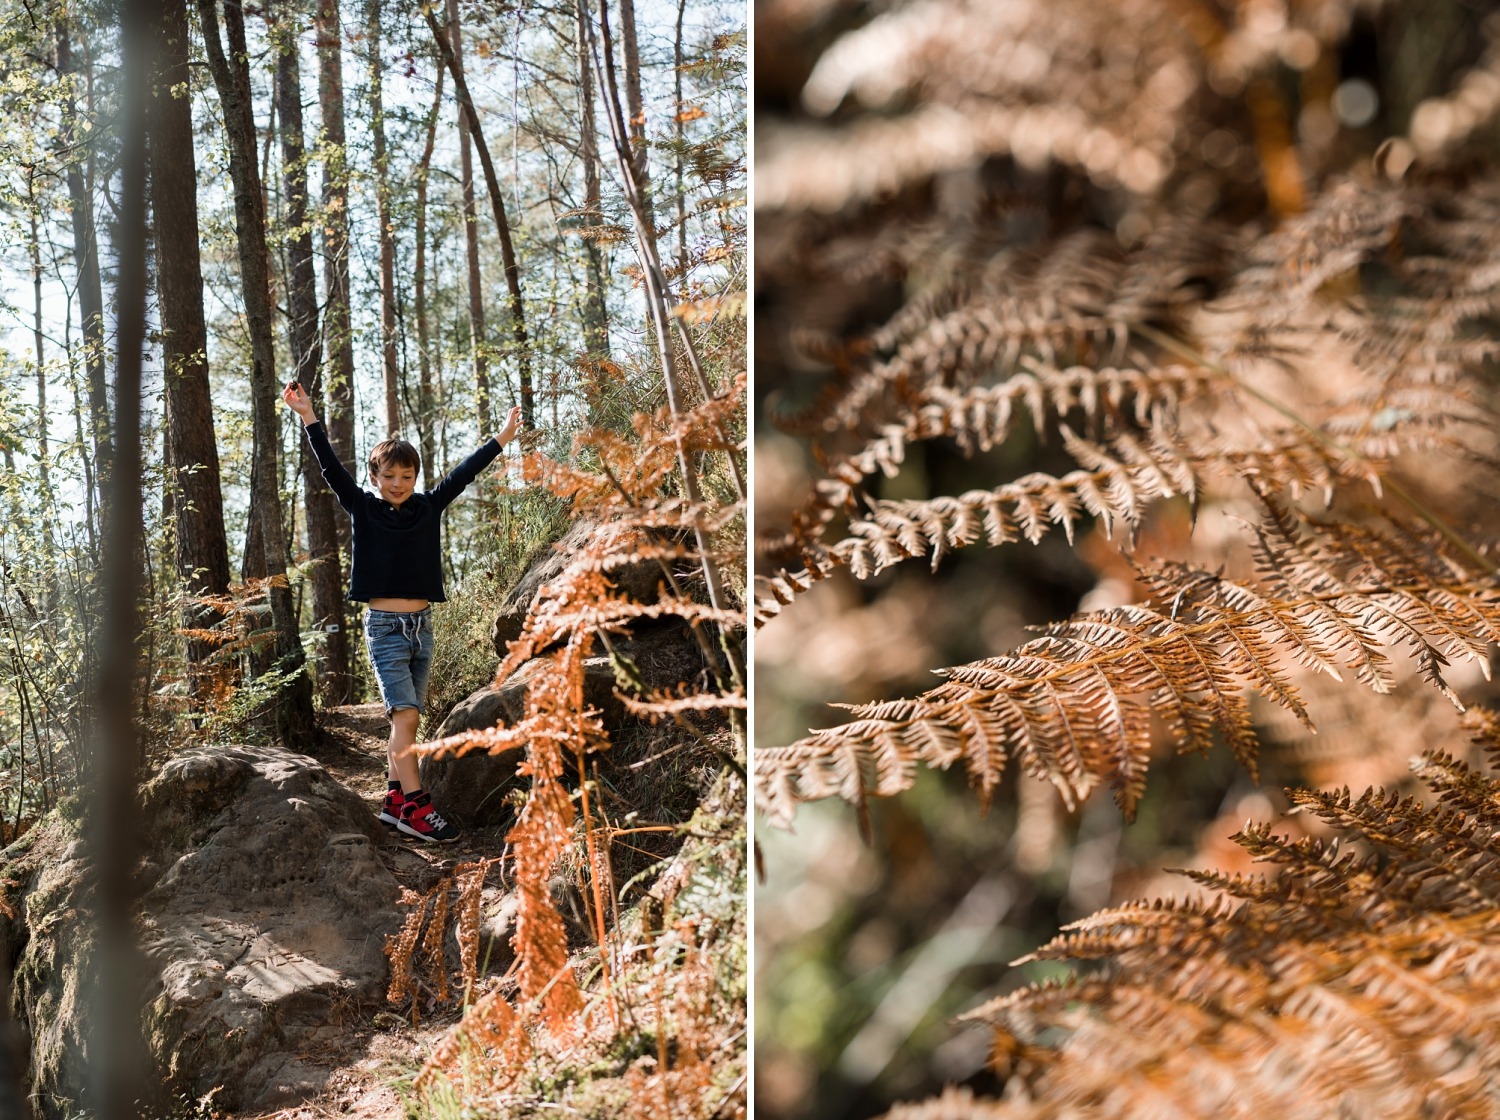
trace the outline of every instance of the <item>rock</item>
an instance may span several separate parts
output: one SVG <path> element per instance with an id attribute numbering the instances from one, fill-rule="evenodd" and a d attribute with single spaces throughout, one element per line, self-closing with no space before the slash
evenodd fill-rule
<path id="1" fill-rule="evenodd" d="M 512 814 L 504 795 L 516 781 L 517 752 L 509 751 L 496 757 L 477 750 L 459 757 L 428 758 L 422 762 L 422 782 L 445 817 L 460 827 L 483 827 L 506 822 Z M 500 687 L 480 690 L 455 707 L 433 737 L 441 738 L 465 731 L 517 723 L 524 714 L 526 688 L 541 666 L 535 659 L 524 665 Z M 623 705 L 614 692 L 615 678 L 609 657 L 595 657 L 585 661 L 584 703 L 601 711 L 606 726 L 616 727 L 627 719 Z"/>
<path id="2" fill-rule="evenodd" d="M 618 732 L 642 727 L 641 722 L 628 714 L 616 691 L 618 658 L 620 671 L 648 691 L 670 691 L 685 683 L 703 686 L 704 658 L 686 623 L 677 620 L 640 626 L 631 637 L 613 639 L 615 658 L 601 655 L 585 660 L 584 702 L 598 710 L 618 749 Z M 505 795 L 516 783 L 517 752 L 509 751 L 496 757 L 477 750 L 459 757 L 427 758 L 422 765 L 423 787 L 429 791 L 443 814 L 460 827 L 485 827 L 508 822 L 511 815 Z M 515 725 L 525 714 L 526 688 L 542 665 L 537 658 L 522 666 L 498 688 L 484 688 L 456 705 L 432 737 L 438 740 L 464 731 Z M 619 751 L 613 750 L 601 757 L 607 768 Z"/>
<path id="3" fill-rule="evenodd" d="M 330 1049 L 346 1011 L 380 1000 L 386 983 L 385 936 L 400 927 L 397 883 L 375 853 L 381 833 L 368 807 L 310 758 L 270 747 L 198 748 L 169 761 L 144 790 L 141 939 L 148 965 L 143 1024 L 157 1078 L 172 1093 L 197 1098 L 219 1085 L 215 1106 L 222 1109 L 269 1109 L 292 1103 L 321 1086 L 321 1076 L 308 1057 Z M 77 993 L 86 989 L 91 950 L 84 854 L 68 835 L 66 823 L 55 819 L 44 827 L 56 835 L 39 840 L 28 857 L 37 869 L 25 894 L 14 1003 L 33 1034 L 32 1087 L 43 1116 L 64 1116 L 66 1100 L 83 1101 L 86 1013 Z"/>
<path id="4" fill-rule="evenodd" d="M 497 655 L 503 659 L 507 654 L 507 644 L 521 635 L 526 616 L 542 587 L 560 573 L 573 555 L 584 547 L 600 530 L 600 523 L 590 520 L 581 520 L 574 523 L 561 539 L 538 555 L 521 578 L 506 595 L 491 631 L 492 642 Z M 610 571 L 608 576 L 622 594 L 638 602 L 653 603 L 657 601 L 664 576 L 657 561 L 642 561 L 623 565 Z"/>
<path id="5" fill-rule="evenodd" d="M 481 897 L 481 916 L 479 930 L 481 959 L 488 959 L 488 970 L 492 973 L 504 973 L 514 961 L 514 949 L 512 941 L 520 900 L 518 892 L 488 887 L 483 889 Z"/>

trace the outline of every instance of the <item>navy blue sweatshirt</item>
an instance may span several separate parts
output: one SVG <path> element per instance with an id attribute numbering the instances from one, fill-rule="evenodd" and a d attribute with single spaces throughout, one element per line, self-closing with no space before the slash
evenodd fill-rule
<path id="1" fill-rule="evenodd" d="M 430 491 L 412 493 L 398 508 L 361 487 L 338 459 L 321 420 L 304 428 L 324 478 L 352 520 L 352 549 L 349 600 L 359 602 L 388 597 L 445 601 L 442 575 L 440 527 L 442 511 L 501 453 L 501 444 L 493 438 L 455 468 Z"/>

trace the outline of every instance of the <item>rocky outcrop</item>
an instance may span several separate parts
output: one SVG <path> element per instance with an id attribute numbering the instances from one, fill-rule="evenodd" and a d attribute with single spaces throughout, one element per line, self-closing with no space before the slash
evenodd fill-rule
<path id="1" fill-rule="evenodd" d="M 702 684 L 703 656 L 685 623 L 649 620 L 628 637 L 615 637 L 611 643 L 613 654 L 591 657 L 584 662 L 584 706 L 597 710 L 615 740 L 621 732 L 643 727 L 642 723 L 629 715 L 616 690 L 622 675 L 646 691 L 675 689 L 683 683 Z M 494 757 L 479 750 L 457 757 L 429 758 L 422 763 L 423 784 L 448 818 L 461 827 L 483 827 L 506 823 L 513 817 L 506 794 L 515 786 L 518 756 L 513 750 Z M 524 716 L 527 690 L 538 670 L 537 659 L 520 666 L 501 686 L 482 689 L 454 707 L 432 738 L 439 739 L 465 731 L 514 725 Z"/>
<path id="2" fill-rule="evenodd" d="M 518 755 L 513 751 L 493 756 L 477 750 L 459 757 L 427 758 L 422 765 L 422 782 L 447 817 L 460 827 L 480 827 L 506 823 L 514 815 L 506 795 L 516 784 Z M 455 707 L 433 737 L 440 738 L 466 731 L 514 724 L 524 715 L 526 691 L 538 668 L 538 661 L 530 661 L 498 687 L 480 690 Z M 584 704 L 601 712 L 606 726 L 617 727 L 626 721 L 624 706 L 615 694 L 615 675 L 608 657 L 597 657 L 585 661 Z"/>
<path id="3" fill-rule="evenodd" d="M 599 523 L 586 519 L 575 522 L 561 538 L 537 556 L 522 577 L 506 595 L 491 630 L 491 639 L 497 656 L 503 659 L 508 653 L 507 644 L 521 635 L 525 619 L 542 588 L 559 575 L 572 557 L 582 550 L 599 531 Z M 635 601 L 649 604 L 657 601 L 663 576 L 661 566 L 656 561 L 640 561 L 611 569 L 608 576 L 621 594 Z"/>
<path id="4" fill-rule="evenodd" d="M 149 964 L 142 1023 L 159 1082 L 194 1099 L 219 1085 L 218 1108 L 273 1108 L 299 1099 L 322 1086 L 323 1070 L 308 1056 L 330 1047 L 360 1008 L 377 1002 L 386 984 L 385 936 L 400 926 L 397 882 L 375 853 L 380 829 L 360 800 L 311 758 L 271 748 L 242 746 L 193 749 L 169 761 L 144 790 L 141 940 Z M 11 1012 L 28 1028 L 32 1042 L 32 1089 L 42 1116 L 64 1116 L 69 1101 L 84 1103 L 90 948 L 86 853 L 65 820 L 53 819 L 22 851 L 5 852 L 5 875 L 21 879 L 20 907 L 7 941 L 15 977 Z"/>

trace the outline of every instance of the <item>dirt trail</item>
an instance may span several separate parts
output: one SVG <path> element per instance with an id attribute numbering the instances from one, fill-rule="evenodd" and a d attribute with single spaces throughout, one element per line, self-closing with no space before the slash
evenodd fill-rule
<path id="1" fill-rule="evenodd" d="M 458 1017 L 456 1010 L 442 1009 L 413 1029 L 405 1019 L 383 1008 L 347 1020 L 346 1044 L 337 1052 L 317 1056 L 329 1071 L 325 1088 L 315 1097 L 299 1105 L 271 1112 L 237 1113 L 222 1120 L 312 1120 L 334 1116 L 351 1120 L 390 1120 L 404 1116 L 401 1098 L 390 1082 L 414 1071 Z M 379 703 L 327 708 L 320 715 L 318 740 L 308 753 L 319 760 L 337 779 L 367 801 L 374 816 L 385 793 L 387 722 Z M 456 843 L 430 844 L 390 830 L 378 852 L 402 886 L 424 892 L 458 864 L 502 854 L 508 824 L 480 829 L 466 829 Z"/>

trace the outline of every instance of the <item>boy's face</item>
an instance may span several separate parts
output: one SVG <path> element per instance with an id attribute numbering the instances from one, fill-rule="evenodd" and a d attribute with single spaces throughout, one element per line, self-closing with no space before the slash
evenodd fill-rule
<path id="1" fill-rule="evenodd" d="M 371 478 L 383 500 L 398 508 L 412 493 L 415 485 L 416 473 L 412 467 L 388 464 L 371 473 Z"/>

